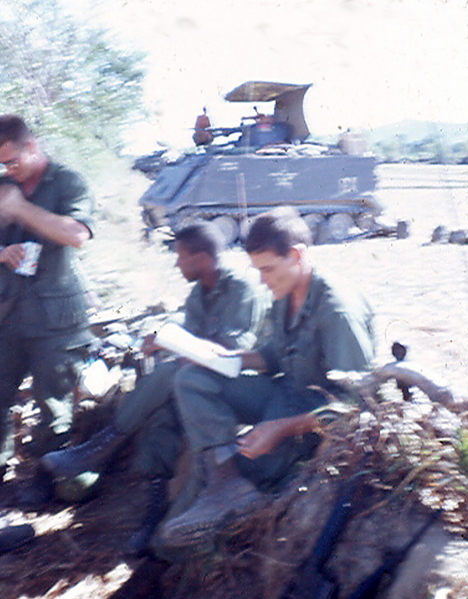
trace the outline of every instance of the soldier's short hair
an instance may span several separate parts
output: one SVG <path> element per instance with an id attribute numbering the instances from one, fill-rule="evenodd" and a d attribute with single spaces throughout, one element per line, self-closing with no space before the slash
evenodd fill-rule
<path id="1" fill-rule="evenodd" d="M 226 245 L 225 239 L 220 229 L 212 222 L 201 220 L 188 225 L 175 232 L 175 238 L 176 242 L 183 243 L 191 254 L 202 252 L 207 254 L 215 258 L 225 249 Z"/>
<path id="2" fill-rule="evenodd" d="M 249 254 L 258 253 L 270 250 L 281 256 L 287 256 L 294 245 L 303 244 L 309 246 L 312 242 L 311 231 L 296 209 L 288 206 L 281 206 L 258 216 L 254 219 L 250 227 L 244 243 L 245 249 Z"/>
<path id="3" fill-rule="evenodd" d="M 8 114 L 4 115 L 0 115 L 0 146 L 1 146 L 8 142 L 21 143 L 32 137 L 32 134 L 22 118 L 16 115 Z"/>

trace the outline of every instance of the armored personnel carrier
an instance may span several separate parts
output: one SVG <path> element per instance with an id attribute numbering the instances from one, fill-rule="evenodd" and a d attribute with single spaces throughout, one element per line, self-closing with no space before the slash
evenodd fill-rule
<path id="1" fill-rule="evenodd" d="M 263 114 L 253 105 L 253 116 L 242 117 L 238 127 L 212 127 L 206 112 L 197 118 L 193 136 L 195 147 L 174 159 L 163 151 L 137 159 L 134 166 L 154 181 L 139 201 L 147 228 L 169 227 L 175 229 L 195 218 L 215 220 L 231 243 L 242 236 L 245 225 L 250 217 L 279 205 L 294 205 L 306 219 L 313 232 L 316 243 L 345 240 L 352 230 L 365 231 L 376 227 L 375 218 L 382 210 L 374 194 L 376 186 L 376 158 L 366 151 L 362 140 L 347 132 L 333 147 L 312 142 L 303 109 L 303 99 L 312 84 L 301 85 L 269 82 L 248 81 L 225 95 L 226 102 L 274 103 L 272 114 Z"/>

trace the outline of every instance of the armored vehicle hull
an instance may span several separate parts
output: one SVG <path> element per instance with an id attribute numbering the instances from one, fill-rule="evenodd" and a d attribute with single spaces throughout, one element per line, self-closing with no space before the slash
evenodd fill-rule
<path id="1" fill-rule="evenodd" d="M 349 144 L 329 148 L 303 140 L 309 133 L 302 114 L 302 99 L 310 85 L 302 86 L 250 82 L 241 86 L 226 96 L 229 101 L 264 98 L 276 100 L 275 113 L 268 117 L 257 112 L 253 124 L 227 129 L 206 128 L 213 137 L 196 150 L 183 154 L 172 163 L 161 155 L 141 159 L 134 165 L 155 180 L 140 200 L 146 225 L 155 228 L 165 225 L 174 229 L 195 218 L 216 219 L 230 242 L 242 235 L 244 225 L 250 217 L 280 205 L 293 205 L 307 220 L 315 235 L 316 241 L 339 241 L 347 237 L 353 225 L 364 229 L 372 227 L 381 209 L 373 193 L 376 187 L 375 159 L 372 155 L 349 153 Z M 211 143 L 216 136 L 229 136 L 239 134 L 237 141 L 221 145 Z"/>

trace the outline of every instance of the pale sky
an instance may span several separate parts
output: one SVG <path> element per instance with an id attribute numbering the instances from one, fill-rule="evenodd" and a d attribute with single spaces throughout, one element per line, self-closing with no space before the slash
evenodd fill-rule
<path id="1" fill-rule="evenodd" d="M 196 116 L 205 105 L 214 126 L 239 125 L 240 114 L 253 114 L 251 107 L 228 104 L 221 99 L 223 95 L 244 81 L 257 80 L 315 84 L 307 93 L 305 103 L 307 121 L 313 134 L 338 134 L 340 128 L 370 128 L 407 119 L 429 120 L 462 123 L 468 121 L 468 0 L 94 0 L 86 11 L 88 23 L 97 22 L 113 29 L 117 36 L 133 47 L 149 52 L 146 102 L 153 118 L 136 132 L 145 136 L 150 151 L 156 139 L 175 145 L 191 145 L 191 130 Z M 65 0 L 70 7 L 78 7 L 83 15 L 83 0 Z"/>

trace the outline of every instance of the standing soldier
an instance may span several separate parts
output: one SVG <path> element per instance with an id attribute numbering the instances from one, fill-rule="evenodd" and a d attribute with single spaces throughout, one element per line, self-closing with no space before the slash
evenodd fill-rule
<path id="1" fill-rule="evenodd" d="M 41 410 L 41 422 L 33 432 L 32 450 L 37 456 L 58 447 L 68 439 L 72 418 L 73 390 L 92 335 L 89 331 L 86 310 L 86 294 L 79 271 L 75 249 L 81 247 L 92 235 L 93 226 L 92 217 L 93 201 L 83 180 L 74 172 L 51 161 L 22 119 L 14 115 L 1 115 L 0 120 L 0 161 L 7 173 L 0 178 L 0 467 L 4 472 L 7 459 L 12 456 L 12 440 L 9 422 L 9 409 L 14 402 L 17 390 L 26 375 L 32 374 L 34 396 Z M 49 492 L 39 476 L 24 499 L 36 502 Z M 27 246 L 40 250 L 36 269 L 24 269 Z"/>

